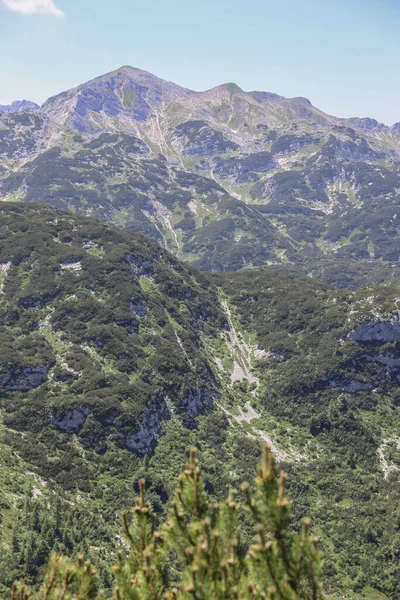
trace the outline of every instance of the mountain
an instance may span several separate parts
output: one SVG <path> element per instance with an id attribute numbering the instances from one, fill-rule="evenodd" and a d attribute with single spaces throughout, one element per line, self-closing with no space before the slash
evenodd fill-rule
<path id="1" fill-rule="evenodd" d="M 290 493 L 295 499 L 295 521 L 309 514 L 325 551 L 325 577 L 330 598 L 397 598 L 399 591 L 397 544 L 399 521 L 395 507 L 399 504 L 400 351 L 399 286 L 381 286 L 353 292 L 335 289 L 310 278 L 265 269 L 206 275 L 180 262 L 172 254 L 141 235 L 45 205 L 4 203 L 0 213 L 0 401 L 2 420 L 0 443 L 1 516 L 3 527 L 0 579 L 3 593 L 16 575 L 35 585 L 51 548 L 92 558 L 99 567 L 104 587 L 110 586 L 109 556 L 119 545 L 118 511 L 132 504 L 133 483 L 144 475 L 152 502 L 161 519 L 185 452 L 192 443 L 199 448 L 208 490 L 216 499 L 224 497 L 228 488 L 250 478 L 263 441 L 270 441 L 280 464 L 290 475 Z"/>
<path id="2" fill-rule="evenodd" d="M 39 109 L 41 107 L 33 102 L 26 100 L 22 100 L 20 101 L 15 101 L 8 105 L 0 105 L 0 113 L 14 113 L 27 112 Z"/>
<path id="3" fill-rule="evenodd" d="M 293 271 L 314 276 L 341 287 L 355 288 L 373 283 L 399 281 L 397 216 L 400 184 L 400 124 L 389 127 L 368 118 L 341 119 L 323 113 L 304 98 L 289 99 L 267 92 L 246 92 L 231 82 L 204 92 L 194 92 L 132 67 L 124 67 L 50 99 L 37 111 L 0 115 L 0 198 L 10 201 L 45 202 L 86 215 L 94 215 L 105 221 L 148 236 L 199 269 L 219 271 L 267 266 L 286 272 Z"/>

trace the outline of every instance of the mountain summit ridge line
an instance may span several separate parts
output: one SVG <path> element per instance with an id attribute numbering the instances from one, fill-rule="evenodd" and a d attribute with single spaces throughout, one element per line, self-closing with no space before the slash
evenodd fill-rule
<path id="1" fill-rule="evenodd" d="M 400 123 L 389 128 L 371 119 L 338 119 L 319 110 L 304 98 L 285 98 L 269 92 L 245 92 L 235 84 L 224 84 L 203 92 L 192 91 L 138 69 L 124 67 L 61 93 L 30 112 L 6 112 L 0 115 L 0 200 L 46 203 L 81 214 L 97 216 L 104 221 L 142 233 L 202 270 L 225 271 L 265 266 L 314 276 L 339 287 L 359 287 L 370 283 L 397 282 L 400 267 L 398 247 L 400 240 L 397 217 L 400 200 Z"/>
<path id="2" fill-rule="evenodd" d="M 32 110 L 45 107 L 49 102 L 59 98 L 68 92 L 79 91 L 85 87 L 113 76 L 118 73 L 139 74 L 139 76 L 157 81 L 164 85 L 168 84 L 194 95 L 205 95 L 211 92 L 226 88 L 235 88 L 240 92 L 246 95 L 268 98 L 268 100 L 296 100 L 303 101 L 307 104 L 314 107 L 311 101 L 307 98 L 301 96 L 287 97 L 271 92 L 261 91 L 257 90 L 247 91 L 243 90 L 239 85 L 233 82 L 228 82 L 203 90 L 194 90 L 159 77 L 145 70 L 128 65 L 124 65 L 117 69 L 91 79 L 84 83 L 79 84 L 67 90 L 51 96 L 40 105 L 30 101 L 24 100 L 17 100 L 8 105 L 0 105 L 0 112 L 15 112 L 11 109 L 16 109 L 18 104 L 26 105 L 14 111 L 16 112 L 27 110 Z M 351 121 L 355 120 L 368 122 L 370 126 L 374 127 L 391 129 L 400 122 L 397 122 L 390 126 L 376 120 L 370 117 L 338 117 L 324 113 L 325 114 L 341 121 Z"/>

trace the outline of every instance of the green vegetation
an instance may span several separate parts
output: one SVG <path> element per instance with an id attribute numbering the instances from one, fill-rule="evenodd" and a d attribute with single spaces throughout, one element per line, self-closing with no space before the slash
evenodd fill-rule
<path id="1" fill-rule="evenodd" d="M 204 485 L 212 503 L 222 501 L 229 488 L 249 479 L 252 467 L 259 458 L 261 440 L 270 440 L 279 462 L 290 475 L 289 493 L 294 500 L 295 523 L 308 514 L 323 548 L 325 587 L 331 598 L 396 598 L 400 592 L 397 539 L 400 522 L 395 508 L 400 500 L 398 436 L 399 427 L 400 327 L 397 318 L 399 287 L 381 286 L 355 292 L 336 290 L 309 278 L 264 270 L 211 274 L 199 273 L 141 235 L 106 226 L 95 219 L 73 215 L 45 205 L 4 203 L 0 216 L 0 265 L 2 290 L 0 296 L 0 403 L 4 424 L 0 432 L 1 542 L 0 578 L 2 598 L 15 577 L 36 589 L 52 548 L 75 559 L 79 553 L 96 564 L 100 587 L 111 590 L 110 554 L 118 550 L 118 513 L 130 507 L 138 479 L 145 477 L 148 498 L 160 523 L 166 519 L 187 445 L 197 445 L 204 470 Z M 288 525 L 290 535 L 296 531 L 295 525 Z"/>
<path id="2" fill-rule="evenodd" d="M 123 102 L 124 106 L 128 108 L 132 108 L 136 95 L 136 94 L 135 90 L 128 90 L 124 92 Z"/>
<path id="3" fill-rule="evenodd" d="M 374 121 L 329 119 L 303 99 L 290 100 L 261 92 L 247 94 L 231 84 L 194 97 L 194 93 L 126 68 L 49 100 L 42 109 L 29 113 L 0 115 L 0 195 L 3 200 L 0 213 L 0 557 L 0 595 L 6 598 L 13 579 L 24 580 L 40 598 L 95 597 L 101 588 L 109 598 L 115 585 L 111 556 L 121 549 L 116 597 L 135 597 L 130 578 L 138 582 L 141 595 L 150 578 L 167 597 L 210 596 L 268 597 L 267 571 L 257 571 L 261 539 L 251 549 L 252 519 L 242 492 L 234 506 L 222 502 L 229 488 L 247 480 L 260 453 L 260 440 L 269 440 L 289 478 L 295 522 L 275 512 L 277 489 L 269 489 L 267 502 L 274 502 L 273 525 L 255 517 L 272 536 L 264 559 L 276 561 L 273 598 L 310 597 L 313 547 L 309 539 L 299 549 L 296 523 L 309 514 L 325 555 L 323 574 L 328 598 L 359 600 L 396 600 L 400 595 L 400 484 L 400 343 L 398 265 L 399 143 L 396 129 L 382 130 Z M 118 513 L 129 508 L 139 479 L 146 478 L 148 507 L 142 499 L 128 521 L 128 536 L 160 534 L 139 554 L 136 542 L 129 558 L 119 536 Z M 175 496 L 173 487 L 187 446 L 196 445 L 204 470 L 197 505 L 184 495 L 197 479 L 193 458 Z M 204 566 L 203 549 L 184 536 L 208 536 L 208 519 L 222 532 L 210 555 L 219 562 L 213 573 Z M 289 568 L 283 538 L 290 552 L 306 551 L 299 571 Z M 54 559 L 43 592 L 37 592 L 52 551 L 70 558 Z M 24 600 L 27 591 L 20 587 L 13 595 Z M 188 528 L 179 529 L 181 508 Z M 183 258 L 209 275 L 179 262 Z M 236 518 L 242 541 L 232 547 L 237 535 Z M 146 563 L 150 556 L 155 570 L 149 573 Z M 126 230 L 104 225 L 87 214 Z M 156 113 L 157 126 L 148 126 Z"/>
<path id="4" fill-rule="evenodd" d="M 212 504 L 193 448 L 185 469 L 178 479 L 178 484 L 166 522 L 157 528 L 156 515 L 145 499 L 144 480 L 140 480 L 140 493 L 132 512 L 123 514 L 124 529 L 130 552 L 126 559 L 121 551 L 117 554 L 115 598 L 141 600 L 174 599 L 220 600 L 227 599 L 316 600 L 321 597 L 320 560 L 316 539 L 308 534 L 309 520 L 304 518 L 301 536 L 290 534 L 287 529 L 290 503 L 286 495 L 285 484 L 286 476 L 282 472 L 277 482 L 274 458 L 266 445 L 253 491 L 247 482 L 242 485 L 243 501 L 239 504 L 231 491 L 227 501 Z M 34 598 L 52 599 L 63 598 L 93 599 L 98 597 L 98 577 L 90 562 L 84 563 L 80 556 L 76 565 L 69 564 L 67 560 L 55 555 L 52 560 L 44 586 Z M 30 595 L 24 585 L 18 584 L 13 587 L 13 598 L 27 599 Z M 253 533 L 254 540 L 252 544 L 241 535 L 243 527 Z"/>
<path id="5" fill-rule="evenodd" d="M 258 361 L 264 390 L 259 394 L 256 406 L 293 431 L 295 439 L 299 440 L 299 430 L 310 434 L 302 460 L 290 464 L 288 470 L 294 483 L 292 493 L 298 504 L 310 514 L 325 545 L 325 571 L 337 585 L 362 590 L 367 582 L 395 598 L 399 594 L 397 566 L 387 580 L 385 575 L 396 551 L 393 542 L 397 528 L 394 515 L 400 500 L 400 491 L 396 468 L 397 453 L 393 448 L 400 423 L 398 396 L 399 343 L 386 341 L 356 342 L 348 339 L 348 332 L 363 320 L 372 321 L 379 312 L 383 320 L 391 318 L 398 294 L 397 287 L 382 287 L 353 294 L 328 288 L 315 281 L 295 276 L 284 277 L 273 272 L 261 271 L 236 274 L 214 275 L 213 279 L 221 285 L 239 315 L 246 330 L 257 332 L 258 344 L 269 353 Z M 381 460 L 377 451 L 387 433 L 395 437 L 384 451 L 393 467 L 387 479 L 383 479 Z"/>

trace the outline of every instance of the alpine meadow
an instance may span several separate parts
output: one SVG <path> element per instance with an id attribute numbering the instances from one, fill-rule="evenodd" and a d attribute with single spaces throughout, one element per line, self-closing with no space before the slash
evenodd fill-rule
<path id="1" fill-rule="evenodd" d="M 135 68 L 125 66 L 46 100 L 42 106 L 23 100 L 0 106 L 0 598 L 16 600 L 190 600 L 397 600 L 400 593 L 400 123 L 388 127 L 371 118 L 337 118 L 322 112 L 304 97 L 289 98 L 263 91 L 246 92 L 231 82 L 203 92 L 192 91 Z"/>

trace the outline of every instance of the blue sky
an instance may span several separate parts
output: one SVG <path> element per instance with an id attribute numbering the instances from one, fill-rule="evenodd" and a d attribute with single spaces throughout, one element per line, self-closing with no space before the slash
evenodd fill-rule
<path id="1" fill-rule="evenodd" d="M 305 96 L 321 109 L 338 116 L 370 116 L 389 124 L 400 120 L 400 0 L 319 0 L 139 0 L 0 0 L 0 105 L 23 97 L 40 103 L 50 96 L 126 64 L 141 68 L 189 88 L 203 90 L 225 82 L 234 81 L 247 91 L 258 89 L 290 96 Z"/>

